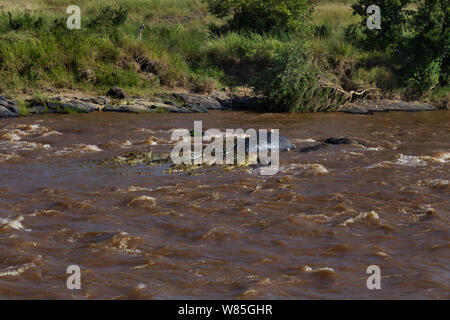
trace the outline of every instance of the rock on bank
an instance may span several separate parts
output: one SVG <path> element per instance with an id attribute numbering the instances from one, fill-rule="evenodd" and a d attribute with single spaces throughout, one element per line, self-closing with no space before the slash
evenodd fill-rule
<path id="1" fill-rule="evenodd" d="M 18 103 L 17 101 L 8 100 L 6 96 L 0 96 L 0 118 L 5 117 L 15 117 L 19 116 L 19 112 Z"/>

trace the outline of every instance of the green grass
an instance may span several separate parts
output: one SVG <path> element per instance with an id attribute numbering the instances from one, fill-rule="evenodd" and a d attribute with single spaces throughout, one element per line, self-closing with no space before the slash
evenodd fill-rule
<path id="1" fill-rule="evenodd" d="M 18 107 L 19 111 L 19 115 L 22 116 L 26 116 L 30 115 L 30 112 L 28 108 L 28 104 L 27 103 L 23 101 L 19 101 Z"/>
<path id="2" fill-rule="evenodd" d="M 392 88 L 395 88 L 399 80 L 396 74 L 395 67 L 392 62 L 386 60 L 386 53 L 380 52 L 363 50 L 352 45 L 345 37 L 344 31 L 347 26 L 358 22 L 358 18 L 352 12 L 351 5 L 357 1 L 353 0 L 338 0 L 332 1 L 328 0 L 319 4 L 316 8 L 313 15 L 313 24 L 317 30 L 320 26 L 325 26 L 329 33 L 324 36 L 317 32 L 314 36 L 312 43 L 312 49 L 316 59 L 328 72 L 328 78 L 338 83 L 344 88 L 348 90 L 355 90 L 363 88 L 378 88 L 382 95 L 389 97 L 393 97 L 398 93 Z"/>
<path id="3" fill-rule="evenodd" d="M 116 85 L 124 87 L 132 93 L 152 92 L 158 89 L 158 84 L 169 87 L 186 86 L 192 85 L 199 76 L 218 73 L 204 70 L 199 74 L 190 66 L 190 62 L 209 37 L 207 25 L 215 19 L 207 15 L 206 8 L 200 0 L 170 0 L 86 1 L 42 0 L 38 6 L 35 1 L 8 2 L 0 10 L 0 75 L 4 80 L 0 85 L 0 90 L 8 91 L 26 88 L 39 88 L 47 85 L 59 88 L 104 91 L 108 86 Z M 87 28 L 88 23 L 99 13 L 100 9 L 109 4 L 117 7 L 123 4 L 130 12 L 126 23 L 111 35 L 106 34 Z M 65 12 L 66 6 L 77 3 L 82 9 L 82 30 L 54 32 L 55 27 L 53 21 L 59 18 L 63 23 L 68 16 Z M 18 30 L 11 30 L 7 10 L 22 9 L 26 7 L 31 9 L 31 23 Z M 161 66 L 157 81 L 152 81 L 151 75 L 141 73 L 135 60 L 137 56 L 149 58 Z M 141 43 L 136 38 L 137 29 L 143 22 L 146 26 Z M 35 28 L 32 23 L 41 17 L 45 23 L 42 28 Z M 23 11 L 12 11 L 13 17 L 18 18 L 23 16 Z"/>
<path id="4" fill-rule="evenodd" d="M 231 32 L 219 35 L 211 33 L 210 25 L 221 26 L 224 22 L 208 13 L 205 3 L 200 0 L 105 0 L 101 1 L 77 0 L 3 0 L 0 7 L 0 91 L 14 94 L 22 90 L 38 92 L 47 87 L 78 90 L 104 94 L 110 86 L 121 86 L 131 94 L 147 95 L 180 87 L 200 92 L 208 92 L 216 89 L 246 87 L 257 87 L 267 69 L 273 66 L 277 54 L 285 47 L 302 40 L 294 35 L 274 35 Z M 347 90 L 377 86 L 385 96 L 393 96 L 397 93 L 391 89 L 397 84 L 395 66 L 379 52 L 366 52 L 353 46 L 345 39 L 344 32 L 345 27 L 357 21 L 350 6 L 356 0 L 322 0 L 317 5 L 312 16 L 311 29 L 308 42 L 310 57 L 321 69 L 321 73 Z M 117 8 L 122 5 L 129 10 L 128 20 L 115 30 L 89 28 L 89 24 L 107 4 Z M 55 19 L 65 23 L 68 16 L 65 12 L 67 5 L 78 4 L 82 10 L 82 30 L 71 31 L 56 27 Z M 31 14 L 28 23 L 18 30 L 11 30 L 7 12 L 11 11 L 14 18 L 21 18 L 27 9 Z M 448 89 L 438 88 L 427 96 L 430 101 L 448 100 Z M 152 63 L 154 71 L 142 70 L 139 62 L 144 60 Z M 136 39 L 137 30 L 141 24 L 145 25 L 142 41 Z M 42 27 L 36 28 L 36 22 L 42 17 Z M 316 110 L 326 110 L 328 106 L 323 106 Z"/>

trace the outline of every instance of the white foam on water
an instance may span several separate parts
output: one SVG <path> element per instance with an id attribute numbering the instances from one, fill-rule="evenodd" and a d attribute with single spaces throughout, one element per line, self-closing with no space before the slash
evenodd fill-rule
<path id="1" fill-rule="evenodd" d="M 447 163 L 450 159 L 450 152 L 441 152 L 437 154 L 433 157 L 435 160 L 435 161 L 443 163 Z"/>
<path id="2" fill-rule="evenodd" d="M 292 164 L 285 165 L 281 165 L 277 171 L 283 173 L 291 173 L 314 174 L 312 175 L 321 174 L 326 174 L 330 172 L 324 165 L 317 163 L 290 163 Z M 260 169 L 262 168 L 249 168 L 247 171 L 252 174 L 260 174 Z"/>
<path id="3" fill-rule="evenodd" d="M 154 137 L 150 137 L 147 142 L 149 145 L 158 145 L 157 139 L 158 140 L 160 140 Z"/>
<path id="4" fill-rule="evenodd" d="M 424 157 L 418 156 L 412 156 L 400 154 L 396 161 L 394 163 L 395 165 L 410 166 L 414 167 L 421 166 L 425 166 L 428 164 L 427 163 Z"/>
<path id="5" fill-rule="evenodd" d="M 302 267 L 302 271 L 306 273 L 317 274 L 317 275 L 326 276 L 334 276 L 336 275 L 336 271 L 333 268 L 329 267 L 325 267 L 313 268 L 309 266 L 306 265 Z"/>
<path id="6" fill-rule="evenodd" d="M 312 163 L 314 164 L 308 164 L 304 165 L 304 168 L 313 172 L 317 174 L 324 174 L 329 173 L 329 171 L 324 165 L 320 164 Z"/>
<path id="7" fill-rule="evenodd" d="M 4 134 L 1 137 L 5 136 L 7 139 L 8 135 L 8 134 L 15 135 L 20 137 L 24 137 L 33 135 L 37 136 L 41 136 L 45 134 L 49 133 L 49 129 L 46 127 L 42 126 L 39 124 L 33 124 L 29 125 L 23 124 L 14 124 L 4 128 L 4 129 L 0 132 Z"/>
<path id="8" fill-rule="evenodd" d="M 129 246 L 128 241 L 132 238 L 126 237 L 122 239 L 121 238 L 120 243 L 118 248 L 121 252 L 122 251 L 129 254 L 140 254 L 141 252 L 142 251 L 136 248 L 129 248 Z"/>
<path id="9" fill-rule="evenodd" d="M 129 140 L 127 140 L 122 143 L 121 144 L 121 148 L 127 148 L 131 146 L 132 146 L 132 142 Z"/>
<path id="10" fill-rule="evenodd" d="M 334 272 L 334 269 L 329 267 L 325 267 L 319 268 L 314 269 L 308 266 L 304 266 L 303 270 L 305 271 L 303 272 L 312 272 L 323 271 L 327 271 Z"/>
<path id="11" fill-rule="evenodd" d="M 23 230 L 28 232 L 32 230 L 31 229 L 27 229 L 23 226 L 22 222 L 24 219 L 24 217 L 23 216 L 19 216 L 19 217 L 15 219 L 5 218 L 0 218 L 0 228 L 5 228 L 7 227 L 12 228 L 18 230 Z"/>
<path id="12" fill-rule="evenodd" d="M 304 143 L 313 143 L 317 142 L 317 141 L 311 138 L 307 138 L 309 139 L 296 139 L 292 140 L 295 142 Z"/>
<path id="13" fill-rule="evenodd" d="M 81 151 L 90 152 L 101 152 L 102 150 L 102 149 L 95 145 L 82 145 L 84 144 L 80 145 L 79 146 L 81 150 Z"/>
<path id="14" fill-rule="evenodd" d="M 145 284 L 141 283 L 139 284 L 135 287 L 139 290 L 142 290 L 147 288 L 147 286 Z"/>
<path id="15" fill-rule="evenodd" d="M 35 264 L 33 263 L 26 263 L 19 267 L 17 266 L 11 266 L 1 271 L 0 272 L 0 277 L 17 277 L 29 269 L 35 267 Z"/>
<path id="16" fill-rule="evenodd" d="M 22 158 L 18 155 L 14 153 L 8 154 L 4 154 L 0 153 L 0 163 L 5 162 L 11 159 L 19 159 Z"/>
<path id="17" fill-rule="evenodd" d="M 304 171 L 315 174 L 324 174 L 329 173 L 329 171 L 324 165 L 317 163 L 308 163 L 302 164 L 294 163 L 280 168 L 280 171 L 284 171 L 282 172 L 289 171 L 300 171 L 298 170 Z"/>
<path id="18" fill-rule="evenodd" d="M 27 151 L 40 149 L 43 150 L 49 150 L 52 148 L 51 145 L 47 144 L 43 144 L 34 142 L 30 142 L 20 141 L 10 146 L 11 149 L 13 149 L 21 151 Z"/>
<path id="19" fill-rule="evenodd" d="M 45 133 L 40 136 L 43 137 L 47 137 L 51 135 L 64 135 L 60 132 L 56 131 L 51 131 L 46 133 Z"/>
<path id="20" fill-rule="evenodd" d="M 377 223 L 379 222 L 379 218 L 378 214 L 374 211 L 369 211 L 371 212 L 360 213 L 358 216 L 348 219 L 339 225 L 339 226 L 346 227 L 359 221 L 368 222 L 373 222 Z"/>
<path id="21" fill-rule="evenodd" d="M 426 166 L 430 163 L 435 163 L 446 164 L 450 159 L 450 152 L 440 152 L 432 156 L 414 156 L 401 154 L 397 155 L 395 161 L 385 161 L 371 165 L 366 168 L 370 169 L 373 168 L 386 167 L 397 166 L 420 167 Z"/>
<path id="22" fill-rule="evenodd" d="M 425 186 L 436 188 L 449 186 L 450 182 L 449 180 L 441 179 L 427 179 L 425 180 L 420 180 L 416 182 L 416 185 L 420 187 Z"/>
<path id="23" fill-rule="evenodd" d="M 42 126 L 38 124 L 27 125 L 21 124 L 15 124 L 7 127 L 0 131 L 0 145 L 5 146 L 9 149 L 12 149 L 22 151 L 36 150 L 37 149 L 48 150 L 52 147 L 48 144 L 44 144 L 36 142 L 24 141 L 23 138 L 36 138 L 45 137 L 51 134 L 56 134 L 56 131 L 49 132 L 48 128 Z"/>
<path id="24" fill-rule="evenodd" d="M 154 129 L 142 128 L 137 128 L 133 129 L 134 132 L 149 133 L 155 133 L 158 131 L 152 130 Z"/>
<path id="25" fill-rule="evenodd" d="M 156 205 L 156 199 L 150 196 L 145 195 L 141 195 L 141 196 L 136 197 L 129 201 L 127 205 L 128 207 L 136 205 L 146 207 L 155 207 Z"/>
<path id="26" fill-rule="evenodd" d="M 86 153 L 99 152 L 103 151 L 101 148 L 96 145 L 78 144 L 69 147 L 65 147 L 62 149 L 54 153 L 57 155 L 63 155 L 77 153 Z"/>
<path id="27" fill-rule="evenodd" d="M 118 250 L 125 253 L 134 255 L 138 255 L 142 253 L 142 251 L 134 246 L 133 243 L 134 242 L 141 240 L 139 237 L 135 237 L 130 235 L 126 232 L 121 232 L 109 241 L 111 243 L 106 247 L 111 249 Z"/>
<path id="28" fill-rule="evenodd" d="M 16 133 L 12 132 L 8 132 L 0 136 L 0 140 L 6 141 L 12 143 L 10 142 L 16 141 L 20 141 L 22 138 Z"/>
<path id="29" fill-rule="evenodd" d="M 114 191 L 116 193 L 130 193 L 134 192 L 153 191 L 153 189 L 141 187 L 131 186 L 127 188 L 119 188 Z"/>
<path id="30" fill-rule="evenodd" d="M 363 149 L 367 150 L 368 151 L 379 151 L 386 150 L 382 147 L 364 147 L 363 145 Z"/>

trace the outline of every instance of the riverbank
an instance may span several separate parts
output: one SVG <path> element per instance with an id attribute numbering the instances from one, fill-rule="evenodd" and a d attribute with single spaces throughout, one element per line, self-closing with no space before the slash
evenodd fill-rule
<path id="1" fill-rule="evenodd" d="M 23 97 L 19 101 L 7 96 L 0 95 L 0 118 L 38 115 L 43 114 L 55 114 L 88 113 L 96 111 L 107 112 L 138 113 L 206 113 L 210 110 L 246 110 L 261 111 L 269 109 L 264 106 L 265 101 L 261 97 L 218 91 L 208 95 L 204 95 L 186 92 L 173 92 L 147 97 L 133 95 L 129 96 L 122 88 L 112 87 L 104 96 L 91 95 L 78 92 L 65 92 L 61 94 L 39 95 L 32 97 Z M 420 111 L 433 111 L 439 109 L 431 104 L 415 101 L 411 102 L 383 99 L 376 101 L 363 101 L 355 102 L 344 105 L 336 111 L 353 114 L 370 115 L 378 112 L 401 111 L 415 112 Z"/>
<path id="2" fill-rule="evenodd" d="M 25 1 L 5 1 L 0 6 L 0 95 L 13 95 L 24 90 L 31 96 L 41 95 L 45 88 L 94 93 L 101 96 L 112 86 L 120 86 L 133 96 L 147 97 L 179 90 L 210 95 L 215 91 L 236 92 L 242 87 L 271 101 L 263 106 L 270 112 L 301 112 L 338 111 L 356 96 L 370 100 L 418 100 L 443 108 L 449 108 L 450 89 L 445 83 L 435 83 L 426 90 L 406 91 L 402 83 L 404 76 L 400 71 L 398 62 L 383 49 L 371 50 L 357 46 L 345 32 L 354 23 L 366 24 L 353 11 L 354 0 L 320 0 L 312 10 L 309 22 L 300 32 L 259 32 L 255 30 L 226 30 L 229 17 L 220 18 L 211 13 L 206 2 L 199 0 L 163 0 L 82 2 L 81 3 L 81 30 L 69 30 L 66 25 L 68 1 L 55 2 L 50 0 Z M 141 37 L 137 37 L 137 31 L 143 26 Z M 320 75 L 321 82 L 319 86 L 315 75 Z M 417 83 L 425 78 L 417 75 Z"/>
<path id="3" fill-rule="evenodd" d="M 257 109 L 261 102 L 259 98 L 252 96 L 239 95 L 225 92 L 216 92 L 210 95 L 203 95 L 192 93 L 178 91 L 169 93 L 163 93 L 152 96 L 146 96 L 128 95 L 123 89 L 116 87 L 112 87 L 105 95 L 99 96 L 77 92 L 66 92 L 59 94 L 39 95 L 35 95 L 31 97 L 22 96 L 20 101 L 7 96 L 0 96 L 0 117 L 10 117 L 27 116 L 51 113 L 59 114 L 80 113 L 89 113 L 94 111 L 111 112 L 136 113 L 149 113 L 154 112 L 163 113 L 167 112 L 172 113 L 205 113 L 209 110 L 224 110 Z"/>

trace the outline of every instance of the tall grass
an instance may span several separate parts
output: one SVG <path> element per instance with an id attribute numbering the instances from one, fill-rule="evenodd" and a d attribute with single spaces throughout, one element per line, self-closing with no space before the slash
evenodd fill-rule
<path id="1" fill-rule="evenodd" d="M 286 85 L 294 81 L 295 96 L 281 95 L 279 110 L 302 111 L 335 110 L 339 102 L 327 93 L 313 94 L 316 89 L 311 78 L 293 79 L 280 60 L 281 53 L 296 44 L 309 39 L 307 53 L 309 62 L 297 70 L 301 77 L 302 68 L 319 73 L 347 90 L 377 86 L 387 95 L 394 95 L 392 88 L 396 86 L 397 80 L 394 64 L 386 60 L 382 52 L 367 52 L 353 46 L 345 37 L 344 31 L 347 26 L 357 21 L 350 6 L 356 0 L 319 0 L 312 16 L 311 28 L 296 34 L 254 34 L 246 32 L 219 32 L 225 22 L 210 15 L 204 2 L 200 0 L 3 0 L 0 5 L 0 91 L 14 92 L 24 88 L 39 91 L 41 87 L 72 88 L 105 93 L 107 87 L 115 85 L 123 87 L 131 93 L 144 94 L 176 87 L 182 87 L 199 91 L 208 91 L 212 88 L 247 86 L 260 89 L 275 100 L 268 90 L 267 84 Z M 122 6 L 128 10 L 128 18 L 123 25 L 112 28 L 94 28 L 92 22 L 107 5 L 117 10 Z M 67 18 L 66 7 L 73 4 L 79 5 L 82 10 L 82 30 L 71 31 L 64 27 Z M 22 28 L 11 28 L 8 12 L 16 19 L 22 19 L 27 9 L 30 14 Z M 433 93 L 433 99 L 448 98 L 448 91 L 440 89 Z M 145 28 L 141 42 L 136 39 L 137 30 L 143 23 Z M 149 61 L 153 68 L 143 70 L 140 61 Z M 277 78 L 277 64 L 284 78 Z"/>
<path id="2" fill-rule="evenodd" d="M 75 1 L 82 9 L 82 30 L 68 31 L 63 25 L 68 16 L 65 12 L 67 6 L 75 3 L 71 0 L 40 0 L 19 2 L 7 1 L 0 9 L 0 77 L 5 80 L 0 83 L 0 90 L 11 90 L 48 85 L 56 87 L 79 88 L 103 91 L 108 86 L 119 85 L 138 92 L 155 90 L 160 84 L 171 86 L 186 86 L 198 76 L 189 66 L 189 62 L 209 36 L 206 23 L 201 22 L 206 15 L 206 9 L 200 0 L 137 0 Z M 110 4 L 113 8 L 125 7 L 130 11 L 126 23 L 112 32 L 89 28 L 92 21 L 101 13 L 101 9 Z M 150 75 L 142 73 L 135 60 L 138 56 L 150 59 L 162 67 L 156 80 Z M 136 31 L 142 23 L 146 26 L 142 42 L 136 40 Z M 23 22 L 20 28 L 12 28 L 7 11 L 11 13 L 13 20 Z M 34 10 L 29 15 L 22 10 L 13 10 L 27 8 Z M 43 22 L 39 27 L 34 24 L 39 19 Z"/>

